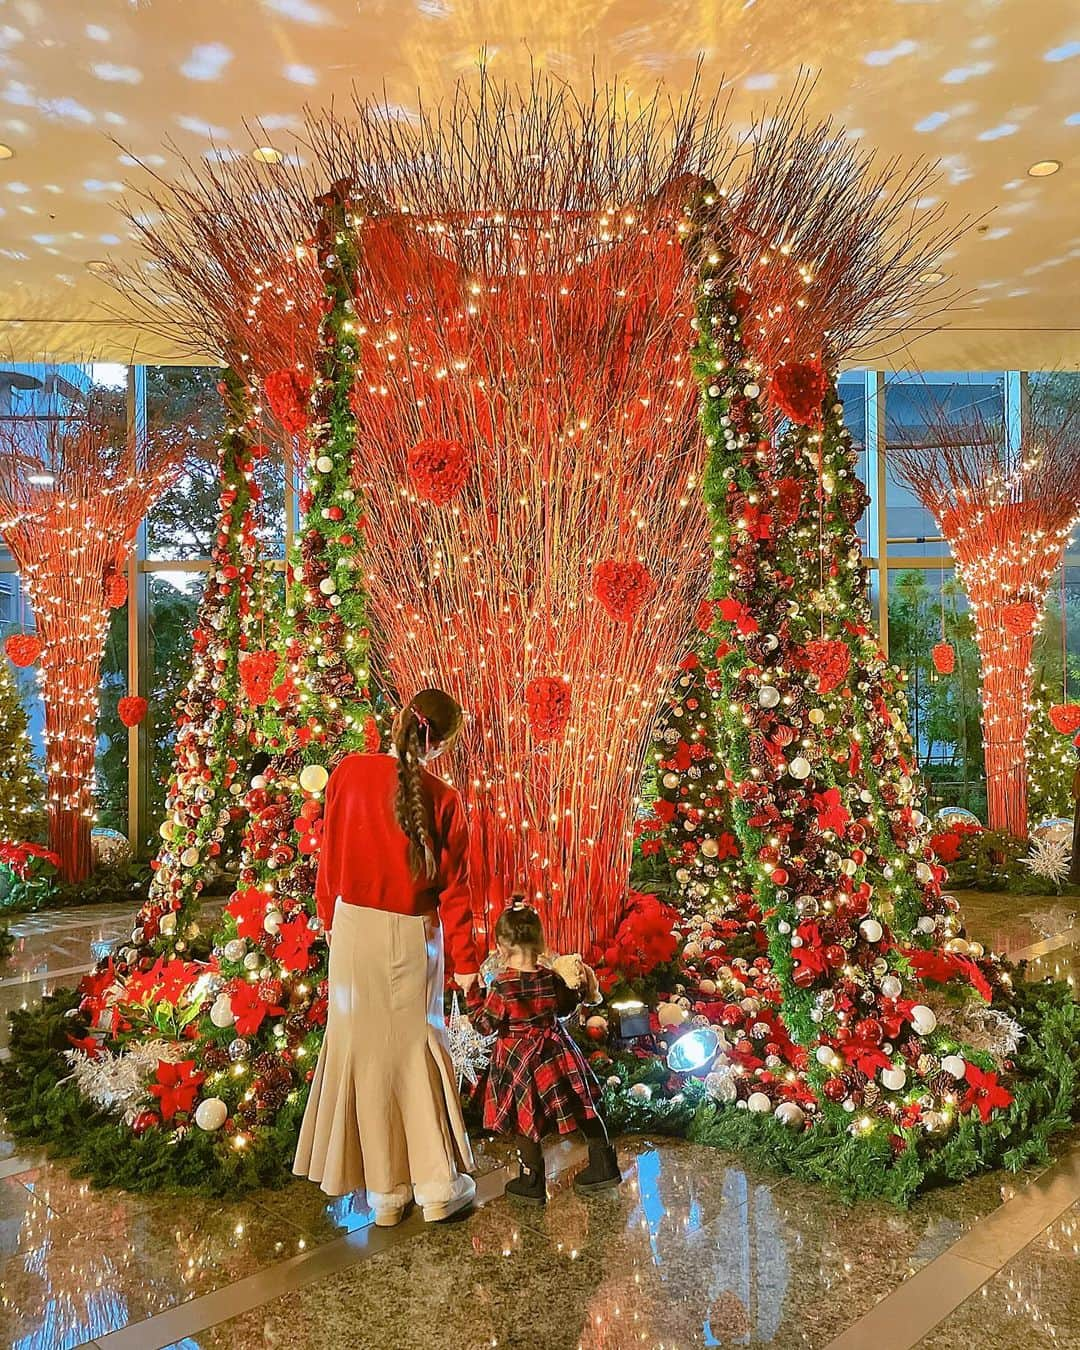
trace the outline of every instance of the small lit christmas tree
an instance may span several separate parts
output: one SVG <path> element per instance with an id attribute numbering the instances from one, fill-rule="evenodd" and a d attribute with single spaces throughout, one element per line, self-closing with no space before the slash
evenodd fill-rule
<path id="1" fill-rule="evenodd" d="M 36 770 L 28 731 L 27 716 L 16 684 L 6 661 L 0 661 L 0 840 L 19 842 L 35 836 L 41 820 L 43 790 L 41 780 Z"/>
<path id="2" fill-rule="evenodd" d="M 1042 680 L 1037 680 L 1032 699 L 1032 708 L 1025 750 L 1027 762 L 1029 817 L 1033 826 L 1046 819 L 1068 817 L 1073 813 L 1072 785 L 1075 772 L 1080 761 L 1071 736 L 1061 733 L 1050 721 L 1050 709 L 1059 703 L 1060 696 Z"/>

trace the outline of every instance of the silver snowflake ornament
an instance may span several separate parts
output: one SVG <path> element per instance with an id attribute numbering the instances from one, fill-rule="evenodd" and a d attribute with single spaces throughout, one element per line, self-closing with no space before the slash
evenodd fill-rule
<path id="1" fill-rule="evenodd" d="M 490 1061 L 491 1046 L 495 1039 L 494 1035 L 484 1036 L 474 1028 L 467 1015 L 461 1009 L 456 991 L 453 997 L 447 1029 L 449 1046 L 459 1089 L 465 1079 L 474 1087 Z"/>
<path id="2" fill-rule="evenodd" d="M 1068 880 L 1070 868 L 1071 852 L 1069 844 L 1056 838 L 1041 837 L 1032 840 L 1029 854 L 1020 860 L 1021 864 L 1028 868 L 1032 875 L 1049 881 L 1059 887 Z"/>

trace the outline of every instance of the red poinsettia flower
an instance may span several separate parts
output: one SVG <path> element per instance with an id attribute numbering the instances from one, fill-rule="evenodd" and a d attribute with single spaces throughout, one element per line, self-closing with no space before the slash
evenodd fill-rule
<path id="1" fill-rule="evenodd" d="M 960 1104 L 960 1109 L 965 1113 L 977 1108 L 984 1124 L 988 1122 L 991 1115 L 995 1109 L 1008 1107 L 1013 1099 L 1012 1094 L 999 1083 L 997 1073 L 993 1071 L 984 1071 L 974 1064 L 965 1061 L 965 1079 L 968 1085 L 967 1091 Z"/>
<path id="2" fill-rule="evenodd" d="M 195 1060 L 191 1059 L 178 1062 L 159 1060 L 156 1081 L 150 1085 L 148 1092 L 158 1100 L 162 1120 L 168 1122 L 179 1112 L 190 1112 L 194 1104 L 199 1085 L 204 1081 L 205 1074 L 195 1069 Z"/>
<path id="3" fill-rule="evenodd" d="M 992 989 L 985 975 L 973 959 L 956 953 L 934 950 L 909 949 L 905 952 L 914 974 L 917 978 L 945 984 L 954 979 L 966 980 L 989 1003 L 992 998 Z"/>
<path id="4" fill-rule="evenodd" d="M 94 1036 L 88 1036 L 84 1038 L 77 1038 L 68 1033 L 66 1038 L 74 1048 L 86 1054 L 89 1058 L 94 1059 L 100 1057 L 102 1050 L 101 1044 Z"/>
<path id="5" fill-rule="evenodd" d="M 716 861 L 722 861 L 730 857 L 738 857 L 740 852 L 738 841 L 735 835 L 727 831 L 723 831 L 717 840 L 718 850 L 716 857 Z"/>
<path id="6" fill-rule="evenodd" d="M 834 786 L 824 791 L 813 794 L 812 802 L 817 815 L 817 824 L 820 831 L 831 830 L 842 837 L 851 818 L 850 813 L 843 803 L 840 790 Z"/>
<path id="7" fill-rule="evenodd" d="M 258 985 L 252 982 L 237 980 L 230 991 L 230 1005 L 235 1018 L 235 1030 L 238 1035 L 245 1036 L 254 1034 L 268 1015 L 275 1016 L 279 1015 L 284 1011 L 283 1007 L 269 1004 L 261 997 Z"/>
<path id="8" fill-rule="evenodd" d="M 718 610 L 723 619 L 734 624 L 737 632 L 743 636 L 748 636 L 758 632 L 759 628 L 757 620 L 752 616 L 744 603 L 732 597 L 726 597 L 718 602 Z"/>
<path id="9" fill-rule="evenodd" d="M 263 924 L 267 910 L 267 896 L 265 892 L 255 887 L 248 887 L 234 894 L 224 908 L 236 919 L 238 936 L 258 940 L 263 932 Z"/>
<path id="10" fill-rule="evenodd" d="M 807 642 L 796 654 L 796 663 L 816 676 L 819 690 L 823 694 L 829 693 L 844 681 L 850 668 L 851 653 L 846 643 L 838 639 L 817 638 Z"/>
<path id="11" fill-rule="evenodd" d="M 275 958 L 284 969 L 294 972 L 301 972 L 310 968 L 312 961 L 309 950 L 317 935 L 309 927 L 307 915 L 302 912 L 299 916 L 282 923 L 279 932 L 279 940 L 274 953 Z"/>

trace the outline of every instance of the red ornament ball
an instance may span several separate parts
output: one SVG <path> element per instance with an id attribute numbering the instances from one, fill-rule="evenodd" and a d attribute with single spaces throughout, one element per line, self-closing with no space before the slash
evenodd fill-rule
<path id="1" fill-rule="evenodd" d="M 41 639 L 33 634 L 11 634 L 5 639 L 4 648 L 7 656 L 16 667 L 23 668 L 30 666 L 37 660 L 41 653 L 43 645 Z"/>
<path id="2" fill-rule="evenodd" d="M 460 442 L 442 439 L 426 439 L 416 443 L 408 453 L 408 475 L 417 497 L 436 506 L 446 505 L 460 492 L 468 478 L 470 466 L 465 449 Z"/>
<path id="3" fill-rule="evenodd" d="M 655 588 L 655 583 L 647 568 L 638 561 L 622 562 L 613 559 L 607 559 L 597 564 L 593 571 L 592 582 L 593 593 L 610 616 L 615 620 L 627 622 L 633 619 Z"/>
<path id="4" fill-rule="evenodd" d="M 140 696 L 128 695 L 119 699 L 117 707 L 118 716 L 123 724 L 128 727 L 133 727 L 140 724 L 144 719 L 148 710 L 148 703 L 146 699 Z"/>

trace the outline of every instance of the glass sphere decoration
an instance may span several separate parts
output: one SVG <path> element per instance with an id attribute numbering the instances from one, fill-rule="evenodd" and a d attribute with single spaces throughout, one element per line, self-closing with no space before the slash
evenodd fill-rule
<path id="1" fill-rule="evenodd" d="M 1045 818 L 1031 829 L 1031 839 L 1056 844 L 1070 844 L 1073 832 L 1073 820 L 1063 817 Z"/>
<path id="2" fill-rule="evenodd" d="M 939 829 L 945 830 L 958 824 L 973 826 L 981 828 L 981 823 L 972 812 L 964 808 L 956 806 L 950 806 L 939 809 L 935 814 L 934 819 Z"/>
<path id="3" fill-rule="evenodd" d="M 719 1034 L 711 1026 L 695 1028 L 678 1037 L 671 1046 L 667 1055 L 667 1065 L 673 1072 L 684 1073 L 694 1073 L 702 1070 L 712 1063 L 720 1048 Z"/>
<path id="4" fill-rule="evenodd" d="M 229 1044 L 228 1051 L 230 1059 L 233 1063 L 239 1063 L 246 1060 L 249 1054 L 249 1042 L 242 1037 L 238 1037 Z"/>
<path id="5" fill-rule="evenodd" d="M 91 831 L 91 846 L 95 864 L 117 864 L 125 861 L 131 857 L 131 846 L 126 836 L 119 831 L 108 827 L 94 827 Z"/>

